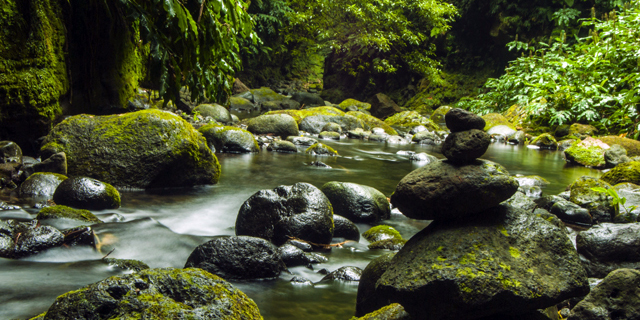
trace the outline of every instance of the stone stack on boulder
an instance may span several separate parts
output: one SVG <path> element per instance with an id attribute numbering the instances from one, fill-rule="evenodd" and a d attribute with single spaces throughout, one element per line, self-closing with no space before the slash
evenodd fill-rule
<path id="1" fill-rule="evenodd" d="M 517 191 L 518 183 L 500 164 L 478 159 L 486 150 L 489 138 L 481 130 L 485 123 L 475 115 L 460 109 L 452 109 L 444 118 L 452 133 L 442 147 L 447 160 L 434 162 L 414 171 L 401 180 L 390 200 L 406 217 L 435 221 L 410 239 L 396 255 L 383 261 L 374 260 L 363 272 L 358 291 L 356 316 L 360 316 L 398 302 L 413 319 L 440 319 L 523 318 L 537 314 L 539 309 L 544 309 L 571 297 L 582 296 L 589 291 L 587 277 L 579 258 L 560 220 L 550 214 L 536 214 L 502 203 Z"/>

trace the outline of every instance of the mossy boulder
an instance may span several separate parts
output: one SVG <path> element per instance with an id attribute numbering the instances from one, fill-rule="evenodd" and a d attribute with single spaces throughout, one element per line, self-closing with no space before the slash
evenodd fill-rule
<path id="1" fill-rule="evenodd" d="M 339 237 L 348 240 L 359 241 L 360 237 L 359 229 L 358 229 L 357 225 L 350 220 L 340 215 L 334 214 L 333 218 L 334 222 L 334 236 L 335 238 Z"/>
<path id="2" fill-rule="evenodd" d="M 298 125 L 295 119 L 289 115 L 285 114 L 265 114 L 249 120 L 247 130 L 254 134 L 271 134 L 285 138 L 289 136 L 295 136 L 299 135 Z"/>
<path id="3" fill-rule="evenodd" d="M 445 116 L 452 108 L 449 106 L 445 105 L 439 107 L 435 110 L 433 112 L 431 115 L 430 119 L 436 124 L 442 127 L 445 127 Z"/>
<path id="4" fill-rule="evenodd" d="M 243 293 L 221 278 L 203 270 L 194 268 L 184 269 L 165 268 L 167 269 L 147 269 L 136 273 L 111 277 L 80 289 L 59 296 L 44 316 L 44 320 L 53 319 L 176 319 L 241 319 L 245 320 L 262 319 L 256 304 Z"/>
<path id="5" fill-rule="evenodd" d="M 115 267 L 122 270 L 126 270 L 134 272 L 139 272 L 143 270 L 150 269 L 150 267 L 145 263 L 139 260 L 127 259 L 108 258 L 104 258 L 100 260 L 110 266 Z"/>
<path id="6" fill-rule="evenodd" d="M 232 121 L 230 112 L 224 107 L 218 104 L 202 104 L 195 107 L 193 111 L 194 113 L 198 113 L 204 117 L 210 117 L 216 121 L 222 123 L 229 123 Z"/>
<path id="7" fill-rule="evenodd" d="M 540 135 L 533 139 L 530 144 L 533 145 L 540 147 L 541 149 L 545 149 L 556 150 L 558 146 L 558 144 L 556 140 L 551 134 L 546 133 L 541 135 Z"/>
<path id="8" fill-rule="evenodd" d="M 260 108 L 255 106 L 252 102 L 247 99 L 242 97 L 233 96 L 231 97 L 230 98 L 230 110 L 245 112 L 255 112 L 260 110 Z"/>
<path id="9" fill-rule="evenodd" d="M 590 189 L 595 187 L 607 189 L 613 189 L 613 187 L 608 183 L 593 177 L 582 176 L 570 185 L 570 201 L 584 208 L 588 209 L 595 223 L 610 222 L 618 213 L 618 206 L 613 204 L 613 200 L 605 193 L 592 190 Z"/>
<path id="10" fill-rule="evenodd" d="M 409 240 L 404 247 L 389 261 L 386 269 L 379 278 L 367 280 L 369 292 L 360 293 L 365 287 L 362 283 L 359 287 L 357 311 L 363 313 L 378 309 L 392 303 L 400 303 L 414 319 L 476 319 L 507 314 L 514 315 L 530 313 L 542 307 L 553 305 L 567 299 L 582 296 L 589 292 L 587 276 L 581 265 L 580 258 L 569 238 L 562 223 L 551 215 L 539 216 L 511 206 L 501 205 L 490 209 L 486 213 L 464 221 L 446 221 L 436 220 Z M 362 282 L 368 273 L 364 270 Z"/>
<path id="11" fill-rule="evenodd" d="M 383 121 L 371 115 L 366 114 L 358 111 L 351 111 L 346 114 L 352 116 L 362 120 L 369 128 L 374 128 L 378 127 L 384 129 L 385 133 L 392 135 L 398 135 L 397 131 Z"/>
<path id="12" fill-rule="evenodd" d="M 37 220 L 54 219 L 70 219 L 84 222 L 95 223 L 99 223 L 103 222 L 99 219 L 92 213 L 88 210 L 71 208 L 67 206 L 61 205 L 57 205 L 50 207 L 46 207 L 40 210 L 36 218 Z"/>
<path id="13" fill-rule="evenodd" d="M 367 245 L 368 249 L 373 250 L 379 249 L 384 250 L 391 250 L 395 251 L 399 250 L 403 248 L 407 241 L 408 240 L 402 239 L 397 239 L 393 238 L 395 239 L 385 239 L 376 241 L 371 243 Z"/>
<path id="14" fill-rule="evenodd" d="M 404 309 L 400 304 L 394 303 L 372 312 L 353 320 L 410 320 L 411 318 L 410 316 Z"/>
<path id="15" fill-rule="evenodd" d="M 578 123 L 575 123 L 570 126 L 568 134 L 569 137 L 582 138 L 586 136 L 594 136 L 599 131 L 595 127 L 591 125 L 587 125 Z"/>
<path id="16" fill-rule="evenodd" d="M 508 120 L 507 118 L 500 114 L 496 113 L 491 113 L 484 115 L 481 117 L 485 120 L 486 124 L 484 128 L 485 132 L 492 128 L 499 125 L 505 125 L 514 130 L 515 131 L 517 130 L 515 125 Z"/>
<path id="17" fill-rule="evenodd" d="M 334 149 L 329 146 L 326 145 L 321 143 L 316 143 L 306 149 L 305 152 L 309 154 L 317 155 L 332 156 L 338 156 L 338 152 Z"/>
<path id="18" fill-rule="evenodd" d="M 322 191 L 327 197 L 331 203 L 335 214 L 342 216 L 352 221 L 359 223 L 373 223 L 390 218 L 390 206 L 386 196 L 376 189 L 368 186 L 352 183 L 332 181 L 324 184 L 321 188 Z"/>
<path id="19" fill-rule="evenodd" d="M 363 237 L 369 242 L 373 242 L 390 239 L 402 239 L 401 234 L 394 228 L 390 226 L 386 225 L 380 225 L 373 227 L 363 233 Z"/>
<path id="20" fill-rule="evenodd" d="M 567 161 L 585 166 L 597 168 L 603 168 L 606 164 L 604 156 L 604 151 L 610 147 L 601 141 L 590 137 L 585 139 L 576 141 L 567 149 L 563 152 Z"/>
<path id="21" fill-rule="evenodd" d="M 640 162 L 636 161 L 620 164 L 604 174 L 600 179 L 612 185 L 615 185 L 621 183 L 626 183 L 626 182 L 640 185 Z"/>
<path id="22" fill-rule="evenodd" d="M 506 119 L 517 127 L 528 127 L 532 124 L 528 120 L 529 115 L 526 107 L 516 104 L 514 104 L 506 110 L 503 114 Z"/>
<path id="23" fill-rule="evenodd" d="M 404 112 L 397 113 L 391 116 L 383 121 L 390 126 L 395 127 L 399 127 L 404 129 L 408 131 L 415 127 L 420 126 L 424 126 L 427 130 L 432 131 L 436 131 L 440 130 L 439 126 L 434 123 L 434 122 L 415 111 L 402 111 Z"/>
<path id="24" fill-rule="evenodd" d="M 614 136 L 601 136 L 603 137 L 598 137 L 598 139 L 611 146 L 616 144 L 622 146 L 627 152 L 627 156 L 631 157 L 640 156 L 640 141 L 632 139 L 622 137 Z"/>
<path id="25" fill-rule="evenodd" d="M 67 154 L 68 172 L 70 176 L 88 176 L 118 187 L 152 188 L 180 187 L 204 184 L 213 184 L 217 182 L 220 174 L 220 166 L 216 157 L 207 145 L 206 139 L 186 121 L 171 113 L 151 109 L 132 113 L 108 116 L 79 115 L 67 119 L 56 126 L 47 137 L 41 151 L 44 158 L 61 151 Z"/>
<path id="26" fill-rule="evenodd" d="M 437 106 L 439 101 L 433 98 L 433 93 L 426 91 L 420 91 L 413 96 L 405 103 L 404 107 L 411 110 L 423 113 L 432 113 L 434 108 Z"/>
<path id="27" fill-rule="evenodd" d="M 69 206 L 80 209 L 98 210 L 109 209 L 115 209 L 120 207 L 121 201 L 119 192 L 112 185 L 87 177 L 74 177 L 64 180 L 57 188 L 53 195 L 53 199 L 56 204 Z"/>
<path id="28" fill-rule="evenodd" d="M 14 141 L 23 148 L 26 154 L 35 154 L 37 150 L 32 150 L 34 140 L 47 134 L 52 127 L 55 117 L 61 115 L 60 98 L 69 91 L 69 82 L 65 55 L 66 31 L 61 2 L 49 0 L 38 1 L 6 0 L 1 3 L 0 29 L 0 137 Z"/>
<path id="29" fill-rule="evenodd" d="M 353 111 L 370 110 L 371 108 L 371 104 L 353 99 L 346 99 L 339 104 L 339 108 L 346 111 Z"/>
<path id="30" fill-rule="evenodd" d="M 301 120 L 299 125 L 300 130 L 315 134 L 317 134 L 323 131 L 336 131 L 335 126 L 339 127 L 341 132 L 344 132 L 360 128 L 361 129 L 366 126 L 362 120 L 352 116 L 345 116 L 317 115 L 313 116 L 308 116 Z M 333 126 L 335 128 L 331 130 L 324 130 L 327 125 Z"/>
<path id="31" fill-rule="evenodd" d="M 215 124 L 210 124 L 197 129 L 206 139 L 211 149 L 217 152 L 244 153 L 259 152 L 259 147 L 254 135 L 250 132 L 237 127 L 227 126 L 222 126 Z"/>
<path id="32" fill-rule="evenodd" d="M 336 132 L 322 131 L 324 132 L 320 132 L 318 136 L 319 139 L 328 140 L 340 140 L 341 135 L 339 134 L 341 133 Z"/>
<path id="33" fill-rule="evenodd" d="M 37 172 L 28 177 L 20 186 L 19 193 L 22 198 L 31 198 L 36 201 L 45 201 L 53 198 L 54 190 L 67 178 L 66 176 L 54 173 L 47 173 Z"/>
<path id="34" fill-rule="evenodd" d="M 308 117 L 315 116 L 344 116 L 345 114 L 343 111 L 334 107 L 326 106 L 321 106 L 312 108 L 297 110 L 280 110 L 270 111 L 264 114 L 266 115 L 281 114 L 286 114 L 291 116 L 295 119 L 298 124 L 300 124 L 302 120 Z"/>
<path id="35" fill-rule="evenodd" d="M 276 140 L 269 144 L 267 148 L 268 151 L 271 151 L 287 153 L 297 153 L 297 146 L 292 142 L 284 140 Z"/>

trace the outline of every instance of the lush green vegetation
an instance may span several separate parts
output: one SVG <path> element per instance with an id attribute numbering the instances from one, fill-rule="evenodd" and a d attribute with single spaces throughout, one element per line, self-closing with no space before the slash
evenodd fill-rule
<path id="1" fill-rule="evenodd" d="M 640 110 L 640 7 L 636 2 L 597 17 L 594 11 L 590 18 L 580 20 L 580 28 L 573 30 L 564 30 L 545 41 L 527 43 L 516 40 L 508 44 L 509 49 L 521 52 L 521 57 L 510 63 L 504 75 L 496 79 L 489 79 L 485 85 L 485 92 L 472 99 L 463 100 L 458 105 L 479 113 L 502 112 L 514 104 L 526 107 L 531 120 L 543 125 L 549 124 L 554 125 L 575 122 L 591 123 L 600 129 L 613 133 L 628 133 L 637 138 L 640 129 L 638 125 Z M 559 26 L 568 24 L 577 15 L 568 10 L 553 15 Z"/>

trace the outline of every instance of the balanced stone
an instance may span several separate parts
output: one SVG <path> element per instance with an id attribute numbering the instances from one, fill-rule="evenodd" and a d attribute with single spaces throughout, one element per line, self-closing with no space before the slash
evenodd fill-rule
<path id="1" fill-rule="evenodd" d="M 451 161 L 457 163 L 469 163 L 483 155 L 486 151 L 491 141 L 490 135 L 478 129 L 472 129 L 466 131 L 456 132 L 452 132 L 445 140 L 442 146 L 442 154 Z"/>
<path id="2" fill-rule="evenodd" d="M 433 162 L 410 173 L 401 180 L 391 198 L 391 203 L 401 211 L 405 216 L 416 219 L 433 220 L 439 219 L 450 220 L 475 215 L 499 204 L 503 201 L 508 199 L 518 190 L 518 182 L 500 165 L 491 161 L 477 159 L 472 164 L 458 165 L 448 161 Z"/>
<path id="3" fill-rule="evenodd" d="M 481 117 L 469 111 L 462 109 L 458 108 L 454 108 L 449 111 L 445 114 L 445 122 L 448 129 L 452 132 L 459 132 L 474 129 L 483 130 L 486 124 L 485 120 Z"/>

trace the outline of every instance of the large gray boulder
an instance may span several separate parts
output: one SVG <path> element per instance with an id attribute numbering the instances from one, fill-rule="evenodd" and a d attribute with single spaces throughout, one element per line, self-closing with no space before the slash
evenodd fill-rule
<path id="1" fill-rule="evenodd" d="M 583 263 L 585 269 L 590 277 L 602 278 L 615 269 L 624 268 L 640 269 L 640 223 L 615 224 L 611 223 L 603 223 L 592 227 L 588 230 L 578 233 L 576 239 L 577 251 L 584 256 Z"/>
<path id="2" fill-rule="evenodd" d="M 44 316 L 44 320 L 55 319 L 191 319 L 197 320 L 214 319 L 239 319 L 246 320 L 263 319 L 254 301 L 224 280 L 201 269 L 167 269 L 147 269 L 136 273 L 111 277 L 77 290 L 59 296 Z"/>
<path id="3" fill-rule="evenodd" d="M 107 116 L 79 115 L 66 119 L 55 127 L 46 138 L 41 154 L 45 158 L 62 151 L 67 155 L 68 176 L 86 176 L 108 183 L 117 187 L 146 188 L 177 187 L 217 183 L 220 173 L 220 166 L 216 157 L 207 146 L 205 138 L 186 121 L 172 113 L 152 109 L 143 111 Z"/>
<path id="4" fill-rule="evenodd" d="M 206 139 L 211 149 L 218 152 L 239 153 L 244 153 L 259 152 L 260 149 L 256 140 L 252 133 L 246 130 L 240 128 L 228 126 L 222 126 L 215 124 L 209 124 L 198 129 Z"/>
<path id="5" fill-rule="evenodd" d="M 635 320 L 640 319 L 640 271 L 631 269 L 618 269 L 609 274 L 581 301 L 572 309 L 568 320 Z"/>
<path id="6" fill-rule="evenodd" d="M 378 309 L 391 303 L 400 303 L 414 319 L 474 319 L 507 315 L 516 316 L 554 305 L 566 299 L 586 295 L 589 290 L 586 274 L 580 263 L 579 257 L 564 229 L 562 223 L 551 215 L 539 216 L 511 206 L 501 205 L 489 210 L 483 214 L 465 221 L 435 221 L 408 241 L 404 247 L 388 263 L 378 263 L 378 267 L 387 269 L 369 273 L 365 268 L 359 289 L 369 288 L 369 293 L 358 294 L 358 315 Z M 370 283 L 364 285 L 365 275 Z M 378 279 L 371 275 L 381 274 Z"/>
<path id="7" fill-rule="evenodd" d="M 333 181 L 325 183 L 320 189 L 327 197 L 331 203 L 335 214 L 342 216 L 356 223 L 373 223 L 390 218 L 390 206 L 386 196 L 376 189 L 368 186 L 352 183 Z"/>
<path id="8" fill-rule="evenodd" d="M 218 104 L 202 104 L 195 107 L 193 111 L 196 112 L 205 117 L 210 117 L 216 121 L 222 123 L 228 123 L 232 122 L 231 115 L 228 109 Z"/>
<path id="9" fill-rule="evenodd" d="M 270 279 L 274 279 L 278 277 L 284 266 L 278 248 L 265 239 L 253 237 L 242 236 L 238 237 L 220 237 L 209 241 L 196 247 L 189 257 L 184 268 L 199 268 L 226 279 L 259 280 Z"/>
<path id="10" fill-rule="evenodd" d="M 396 207 L 406 216 L 416 219 L 432 220 L 439 219 L 448 220 L 485 213 L 486 209 L 493 207 L 510 198 L 518 190 L 518 182 L 500 165 L 491 161 L 477 159 L 473 163 L 462 165 L 457 165 L 447 161 L 437 161 L 415 170 L 403 178 L 398 184 L 394 193 L 391 197 L 391 203 Z"/>
<path id="11" fill-rule="evenodd" d="M 262 115 L 249 120 L 247 130 L 255 134 L 271 134 L 279 136 L 285 139 L 289 136 L 295 136 L 299 135 L 298 125 L 295 119 L 289 115 L 285 114 L 272 114 L 270 115 Z"/>
<path id="12" fill-rule="evenodd" d="M 328 244 L 332 240 L 334 228 L 332 206 L 327 197 L 316 187 L 307 183 L 297 183 L 291 186 L 280 186 L 271 190 L 262 190 L 257 192 L 244 202 L 239 211 L 235 226 L 236 235 L 244 235 L 258 237 L 271 241 L 277 245 L 283 244 L 291 237 L 297 238 L 317 244 Z"/>

